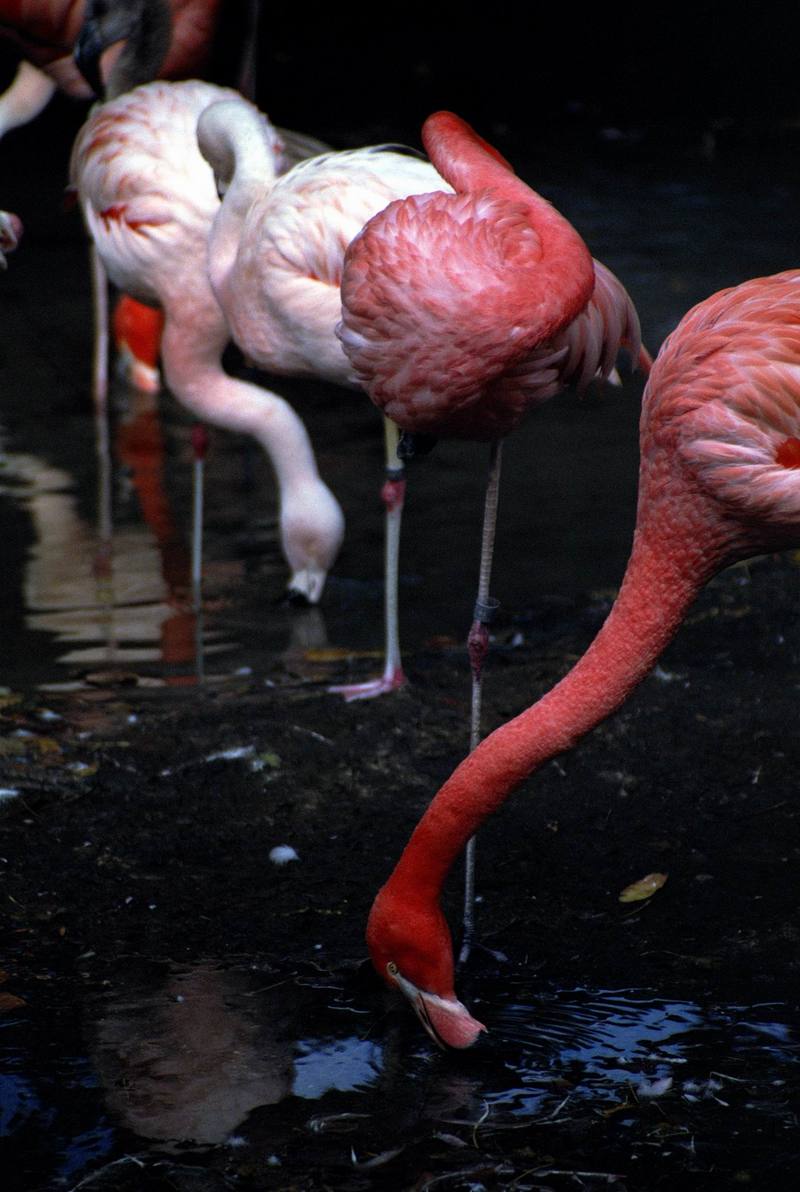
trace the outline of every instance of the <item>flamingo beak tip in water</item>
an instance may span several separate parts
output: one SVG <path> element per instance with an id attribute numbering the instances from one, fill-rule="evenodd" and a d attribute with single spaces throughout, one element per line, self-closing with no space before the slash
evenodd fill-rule
<path id="1" fill-rule="evenodd" d="M 327 574 L 326 570 L 309 565 L 294 571 L 288 585 L 285 599 L 292 605 L 298 606 L 318 604 L 321 598 L 325 583 Z"/>
<path id="2" fill-rule="evenodd" d="M 472 1016 L 464 1005 L 456 997 L 446 998 L 420 989 L 392 966 L 392 982 L 410 1002 L 424 1029 L 438 1046 L 459 1049 L 465 1049 L 473 1045 L 486 1027 Z"/>

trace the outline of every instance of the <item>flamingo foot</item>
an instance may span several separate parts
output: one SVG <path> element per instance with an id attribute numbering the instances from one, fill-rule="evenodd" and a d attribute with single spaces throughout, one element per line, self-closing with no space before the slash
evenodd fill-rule
<path id="1" fill-rule="evenodd" d="M 352 702 L 356 700 L 373 698 L 401 688 L 406 684 L 407 680 L 401 667 L 394 667 L 386 669 L 380 677 L 360 683 L 329 686 L 328 692 L 341 695 L 346 702 Z"/>

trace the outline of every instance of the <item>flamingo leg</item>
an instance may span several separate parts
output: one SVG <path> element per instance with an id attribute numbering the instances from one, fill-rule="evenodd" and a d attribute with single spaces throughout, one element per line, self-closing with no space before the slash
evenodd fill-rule
<path id="1" fill-rule="evenodd" d="M 489 645 L 489 626 L 496 612 L 498 602 L 489 595 L 496 526 L 502 455 L 502 440 L 494 440 L 491 445 L 485 500 L 478 588 L 473 622 L 468 637 L 468 649 L 472 678 L 470 730 L 470 753 L 477 747 L 481 739 L 482 672 Z M 459 963 L 463 963 L 469 958 L 474 934 L 475 902 L 475 869 L 476 843 L 474 835 L 467 843 L 465 857 L 463 932 Z"/>
<path id="2" fill-rule="evenodd" d="M 203 534 L 204 464 L 208 446 L 208 432 L 202 424 L 198 423 L 192 428 L 191 439 L 194 459 L 193 474 L 193 495 L 191 573 L 193 605 L 196 611 L 200 610 L 202 599 L 202 572 Z"/>
<path id="3" fill-rule="evenodd" d="M 109 321 L 108 310 L 108 282 L 104 266 L 93 239 L 90 245 L 90 273 L 92 285 L 93 314 L 94 322 L 94 343 L 92 381 L 92 391 L 95 410 L 107 411 L 108 393 Z"/>
<path id="4" fill-rule="evenodd" d="M 112 558 L 112 471 L 108 400 L 108 286 L 105 268 L 93 242 L 90 248 L 90 266 L 95 334 L 92 375 L 92 387 L 98 491 L 97 504 L 98 527 L 94 569 L 98 584 L 103 594 L 99 602 L 108 601 L 111 584 Z"/>
<path id="5" fill-rule="evenodd" d="M 375 679 L 356 684 L 336 685 L 329 688 L 330 692 L 342 695 L 347 702 L 359 699 L 371 698 L 394 690 L 404 685 L 406 681 L 402 666 L 399 637 L 398 599 L 400 534 L 406 482 L 404 465 L 397 452 L 399 433 L 397 426 L 388 418 L 384 418 L 385 460 L 385 480 L 380 494 L 386 510 L 385 521 L 385 569 L 384 592 L 385 661 L 382 675 Z"/>
<path id="6" fill-rule="evenodd" d="M 191 562 L 192 604 L 195 620 L 195 676 L 198 682 L 203 682 L 204 676 L 202 581 L 205 460 L 208 448 L 208 430 L 200 423 L 196 423 L 192 429 L 191 439 L 194 458 L 193 471 L 193 501 Z"/>

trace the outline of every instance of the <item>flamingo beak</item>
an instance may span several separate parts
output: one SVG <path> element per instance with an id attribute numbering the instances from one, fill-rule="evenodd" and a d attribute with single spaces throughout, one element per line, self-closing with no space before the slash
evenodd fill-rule
<path id="1" fill-rule="evenodd" d="M 101 34 L 97 21 L 89 18 L 84 22 L 74 46 L 73 53 L 73 59 L 78 69 L 96 97 L 101 99 L 105 97 L 105 90 L 101 75 L 100 62 L 101 55 L 107 44 Z"/>
<path id="2" fill-rule="evenodd" d="M 398 972 L 393 977 L 394 983 L 410 1002 L 425 1031 L 438 1046 L 464 1049 L 474 1044 L 480 1034 L 488 1028 L 471 1016 L 466 1007 L 456 998 L 444 998 L 420 989 Z"/>
<path id="3" fill-rule="evenodd" d="M 327 570 L 309 563 L 304 567 L 296 570 L 292 573 L 287 590 L 287 596 L 290 603 L 297 604 L 317 604 L 321 598 L 327 576 Z"/>

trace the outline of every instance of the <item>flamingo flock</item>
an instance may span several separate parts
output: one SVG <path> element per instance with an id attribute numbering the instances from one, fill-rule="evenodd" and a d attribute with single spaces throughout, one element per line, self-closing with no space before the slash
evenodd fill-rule
<path id="1" fill-rule="evenodd" d="M 339 153 L 279 129 L 241 93 L 202 80 L 121 83 L 92 110 L 74 145 L 71 172 L 89 235 L 114 285 L 158 315 L 142 344 L 120 325 L 143 387 L 158 387 L 156 349 L 168 388 L 199 420 L 253 436 L 270 458 L 279 492 L 281 541 L 289 571 L 289 591 L 317 604 L 345 533 L 342 510 L 321 476 L 305 424 L 279 392 L 228 374 L 221 356 L 231 340 L 269 377 L 314 377 L 363 392 L 384 418 L 386 452 L 385 666 L 379 678 L 337 689 L 349 700 L 389 694 L 403 684 L 397 609 L 398 550 L 405 485 L 403 457 L 423 438 L 456 437 L 493 444 L 475 618 L 469 637 L 474 689 L 470 751 L 435 795 L 372 905 L 366 939 L 374 969 L 388 986 L 404 995 L 435 1043 L 456 1048 L 472 1046 L 485 1029 L 456 995 L 456 962 L 440 898 L 450 870 L 481 826 L 525 780 L 618 709 L 655 664 L 705 583 L 729 563 L 800 544 L 800 269 L 754 279 L 712 295 L 687 313 L 652 360 L 641 345 L 638 315 L 621 282 L 591 255 L 581 236 L 554 207 L 522 181 L 498 151 L 453 112 L 433 113 L 421 131 L 428 161 L 383 145 Z M 647 375 L 641 413 L 639 493 L 632 551 L 616 601 L 591 646 L 552 691 L 480 740 L 480 680 L 488 640 L 489 584 L 501 441 L 536 407 L 571 385 L 579 389 L 615 377 L 620 352 Z M 97 15 L 90 0 L 85 7 L 51 3 L 46 37 L 22 3 L 2 6 L 3 21 L 41 77 L 25 68 L 0 115 L 0 126 L 30 86 L 30 112 L 55 85 L 79 87 L 68 47 L 85 51 L 87 21 Z M 192 50 L 180 42 L 179 28 L 192 3 L 145 1 L 120 36 L 133 43 L 148 12 L 167 18 L 166 39 L 147 75 L 208 45 L 218 4 L 201 6 L 209 25 Z M 17 216 L 0 212 L 0 264 L 22 234 Z M 109 81 L 125 52 L 96 76 Z"/>

